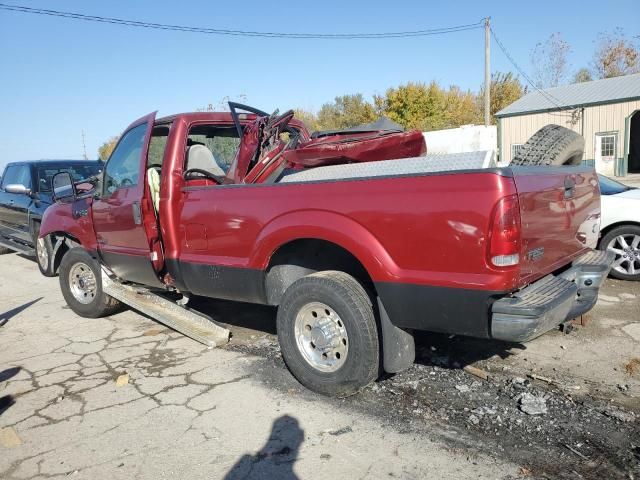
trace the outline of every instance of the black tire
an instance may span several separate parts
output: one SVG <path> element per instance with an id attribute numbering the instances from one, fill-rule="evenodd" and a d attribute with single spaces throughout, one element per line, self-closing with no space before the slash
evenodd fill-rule
<path id="1" fill-rule="evenodd" d="M 38 238 L 39 234 L 39 226 L 37 223 L 34 229 L 34 237 L 33 242 L 35 247 L 36 261 L 41 274 L 47 277 L 52 277 L 56 275 L 56 268 L 52 242 L 50 236 L 47 236 L 42 239 Z"/>
<path id="2" fill-rule="evenodd" d="M 550 124 L 537 131 L 522 147 L 512 160 L 509 166 L 550 166 L 577 165 L 581 164 L 584 152 L 585 141 L 583 137 L 570 129 L 556 125 Z"/>
<path id="3" fill-rule="evenodd" d="M 61 261 L 59 272 L 61 290 L 66 302 L 75 313 L 83 317 L 90 318 L 98 318 L 111 315 L 118 312 L 122 309 L 122 305 L 119 301 L 108 295 L 102 290 L 101 273 L 100 265 L 82 248 L 76 247 L 66 252 Z M 87 298 L 87 304 L 78 300 L 72 291 L 71 278 L 70 280 L 71 273 L 75 266 L 86 269 L 90 269 L 93 274 L 93 279 L 95 283 L 95 291 L 94 295 Z"/>
<path id="4" fill-rule="evenodd" d="M 622 225 L 611 230 L 601 238 L 598 248 L 601 250 L 607 250 L 609 244 L 619 237 L 623 237 L 630 248 L 625 251 L 623 247 L 617 242 L 613 247 L 621 253 L 615 252 L 616 255 L 613 266 L 610 272 L 610 276 L 621 280 L 640 281 L 640 244 L 633 248 L 633 238 L 640 238 L 640 226 L 634 225 Z M 624 273 L 616 269 L 618 262 L 621 262 L 620 270 L 630 270 L 629 265 L 633 262 L 636 273 Z M 628 257 L 623 257 L 623 251 Z"/>
<path id="5" fill-rule="evenodd" d="M 343 272 L 335 271 L 323 271 L 306 276 L 293 283 L 286 291 L 278 308 L 277 321 L 277 331 L 283 358 L 290 371 L 299 382 L 311 390 L 325 395 L 342 397 L 354 394 L 376 379 L 380 372 L 380 350 L 377 326 L 371 300 L 362 285 L 353 277 Z M 338 325 L 345 328 L 348 338 L 348 352 L 340 367 L 336 371 L 326 372 L 314 367 L 305 357 L 296 341 L 295 326 L 296 318 L 301 309 L 319 301 L 334 310 L 338 317 Z"/>
<path id="6" fill-rule="evenodd" d="M 12 250 L 8 248 L 4 247 L 0 247 L 0 255 L 2 255 L 7 254 L 12 252 Z"/>

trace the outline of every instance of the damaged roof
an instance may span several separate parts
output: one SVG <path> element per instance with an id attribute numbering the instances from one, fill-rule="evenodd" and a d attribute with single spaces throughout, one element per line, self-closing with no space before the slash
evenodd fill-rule
<path id="1" fill-rule="evenodd" d="M 546 89 L 540 91 L 536 90 L 527 94 L 505 108 L 496 113 L 496 117 L 503 117 L 560 110 L 594 105 L 636 100 L 640 100 L 640 73 L 629 75 L 568 85 Z"/>

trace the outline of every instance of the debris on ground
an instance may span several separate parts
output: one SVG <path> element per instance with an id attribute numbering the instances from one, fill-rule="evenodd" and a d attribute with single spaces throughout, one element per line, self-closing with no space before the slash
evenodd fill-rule
<path id="1" fill-rule="evenodd" d="M 470 365 L 466 365 L 463 369 L 464 371 L 468 373 L 484 380 L 488 380 L 489 376 L 488 372 L 485 371 L 481 369 Z"/>
<path id="2" fill-rule="evenodd" d="M 559 382 L 547 377 L 533 373 L 528 375 L 531 378 L 537 380 L 542 381 L 546 383 L 555 385 L 559 385 Z"/>
<path id="3" fill-rule="evenodd" d="M 634 357 L 628 362 L 624 365 L 626 373 L 631 376 L 640 371 L 640 358 L 636 357 Z"/>
<path id="4" fill-rule="evenodd" d="M 525 378 L 523 377 L 515 377 L 511 379 L 511 385 L 514 389 L 519 390 L 526 390 L 529 386 L 531 382 Z"/>
<path id="5" fill-rule="evenodd" d="M 352 428 L 351 426 L 348 426 L 344 427 L 334 431 L 329 431 L 328 433 L 333 436 L 338 436 L 353 432 Z"/>
<path id="6" fill-rule="evenodd" d="M 14 428 L 10 427 L 6 427 L 1 429 L 0 430 L 0 445 L 6 448 L 14 448 L 21 445 L 23 443 Z"/>
<path id="7" fill-rule="evenodd" d="M 521 411 L 529 415 L 539 415 L 546 414 L 548 410 L 546 403 L 546 398 L 539 396 L 526 392 L 525 392 L 520 395 L 519 400 L 519 407 Z"/>
<path id="8" fill-rule="evenodd" d="M 129 382 L 129 375 L 128 373 L 124 373 L 126 374 L 119 375 L 116 380 L 116 386 L 120 387 L 123 386 L 127 385 Z"/>
<path id="9" fill-rule="evenodd" d="M 524 477 L 530 476 L 532 473 L 531 469 L 530 469 L 526 467 L 520 467 L 519 470 L 518 474 Z"/>
<path id="10" fill-rule="evenodd" d="M 470 391 L 470 387 L 468 385 L 462 384 L 460 385 L 456 385 L 455 387 L 458 391 L 462 393 L 466 393 Z"/>
<path id="11" fill-rule="evenodd" d="M 636 417 L 634 413 L 625 411 L 612 406 L 607 406 L 603 411 L 602 409 L 602 414 L 609 417 L 614 418 L 623 422 L 633 422 Z"/>
<path id="12" fill-rule="evenodd" d="M 585 460 L 589 460 L 589 457 L 588 457 L 581 453 L 577 450 L 573 448 L 569 445 L 568 444 L 564 444 L 565 447 L 572 452 L 580 457 Z"/>
<path id="13" fill-rule="evenodd" d="M 159 328 L 153 328 L 146 330 L 143 334 L 143 336 L 156 336 L 162 333 L 163 331 L 163 329 Z"/>

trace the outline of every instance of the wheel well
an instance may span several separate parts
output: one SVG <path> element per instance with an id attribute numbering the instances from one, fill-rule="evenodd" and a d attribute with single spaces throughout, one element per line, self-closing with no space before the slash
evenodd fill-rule
<path id="1" fill-rule="evenodd" d="M 605 228 L 600 231 L 600 237 L 598 241 L 598 245 L 600 248 L 600 241 L 601 243 L 603 237 L 609 233 L 612 230 L 618 227 L 627 226 L 635 226 L 640 227 L 640 223 L 639 222 L 629 221 L 623 221 L 625 222 L 620 222 L 614 223 L 605 227 Z"/>
<path id="2" fill-rule="evenodd" d="M 80 242 L 73 236 L 65 232 L 53 232 L 48 235 L 51 239 L 52 245 L 54 249 L 53 253 L 54 257 L 54 272 L 57 273 L 62 258 L 67 251 L 76 246 L 81 246 Z M 63 240 L 62 242 L 58 243 L 59 238 Z"/>
<path id="3" fill-rule="evenodd" d="M 283 245 L 273 254 L 266 272 L 265 289 L 267 300 L 270 305 L 278 305 L 282 296 L 288 287 L 298 279 L 315 272 L 329 270 L 342 271 L 349 274 L 358 280 L 368 292 L 375 292 L 375 287 L 367 271 L 360 261 L 347 250 L 340 246 L 331 242 L 315 239 L 298 239 Z"/>

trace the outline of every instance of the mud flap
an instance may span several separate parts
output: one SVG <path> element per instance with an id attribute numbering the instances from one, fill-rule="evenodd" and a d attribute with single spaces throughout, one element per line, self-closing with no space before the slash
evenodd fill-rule
<path id="1" fill-rule="evenodd" d="M 415 362 L 415 344 L 413 335 L 402 329 L 392 324 L 384 307 L 378 296 L 377 301 L 381 326 L 382 336 L 383 368 L 388 373 L 397 373 L 410 367 Z"/>

